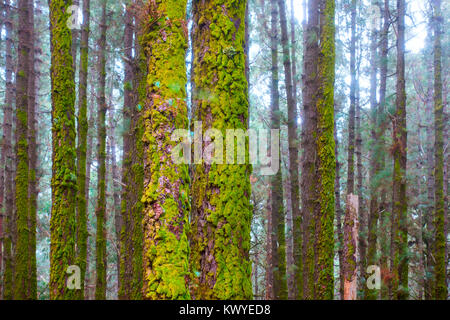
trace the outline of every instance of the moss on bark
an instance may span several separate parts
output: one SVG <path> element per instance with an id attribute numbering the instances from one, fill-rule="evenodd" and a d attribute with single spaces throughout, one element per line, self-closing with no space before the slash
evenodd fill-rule
<path id="1" fill-rule="evenodd" d="M 67 277 L 67 268 L 75 263 L 75 238 L 76 234 L 75 225 L 76 181 L 76 168 L 75 164 L 76 152 L 75 138 L 76 134 L 75 127 L 75 112 L 74 108 L 75 94 L 75 87 L 73 76 L 71 49 L 71 32 L 66 23 L 69 18 L 68 7 L 72 4 L 72 0 L 49 0 L 50 18 L 51 44 L 51 71 L 52 93 L 52 143 L 53 149 L 52 158 L 53 162 L 52 169 L 52 211 L 50 225 L 51 238 L 50 255 L 50 281 L 49 286 L 51 299 L 75 299 L 75 290 L 69 290 L 66 285 Z"/>
<path id="2" fill-rule="evenodd" d="M 228 164 L 211 164 L 201 163 L 193 166 L 191 256 L 191 294 L 196 299 L 250 299 L 252 295 L 250 250 L 250 229 L 252 213 L 250 202 L 251 189 L 249 179 L 251 172 L 251 165 Z M 245 16 L 246 0 L 206 0 L 193 3 L 194 16 L 193 47 L 194 52 L 193 71 L 193 120 L 203 121 L 203 132 L 211 128 L 220 129 L 225 137 L 225 129 L 247 129 L 248 110 L 247 85 L 245 74 L 245 56 L 244 52 L 245 30 Z M 248 160 L 248 149 L 245 156 Z"/>

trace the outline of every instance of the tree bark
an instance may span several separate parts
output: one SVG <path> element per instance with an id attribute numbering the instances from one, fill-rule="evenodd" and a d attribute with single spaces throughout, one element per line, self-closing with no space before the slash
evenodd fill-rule
<path id="1" fill-rule="evenodd" d="M 76 167 L 75 163 L 76 149 L 75 112 L 74 108 L 75 96 L 75 88 L 72 65 L 73 61 L 71 53 L 71 33 L 66 23 L 69 18 L 68 9 L 72 1 L 54 0 L 49 0 L 50 18 L 51 46 L 52 110 L 52 143 L 53 147 L 52 160 L 52 208 L 50 225 L 51 231 L 50 262 L 50 299 L 74 299 L 76 291 L 68 289 L 66 285 L 68 276 L 67 271 L 68 267 L 75 264 L 75 223 L 76 185 Z"/>
<path id="2" fill-rule="evenodd" d="M 249 258 L 251 214 L 250 197 L 250 178 L 251 167 L 246 164 L 208 164 L 198 160 L 193 167 L 191 226 L 192 233 L 191 244 L 191 266 L 194 277 L 191 282 L 195 289 L 190 292 L 194 299 L 243 299 L 252 297 L 251 262 Z M 221 0 L 193 1 L 194 22 L 193 27 L 193 95 L 192 112 L 194 121 L 203 121 L 202 130 L 197 129 L 197 137 L 212 127 L 219 129 L 223 137 L 226 128 L 248 130 L 248 114 L 247 83 L 245 75 L 245 56 L 244 52 L 245 32 L 245 10 L 247 1 L 241 0 L 232 2 Z M 209 142 L 205 142 L 204 147 L 210 146 Z M 248 154 L 247 147 L 244 154 Z"/>
<path id="3" fill-rule="evenodd" d="M 434 183 L 435 189 L 435 213 L 434 217 L 435 237 L 434 251 L 435 263 L 434 267 L 435 277 L 435 300 L 447 300 L 446 267 L 446 245 L 445 222 L 445 205 L 443 180 L 444 174 L 444 114 L 442 85 L 442 67 L 441 58 L 442 54 L 441 39 L 441 27 L 442 23 L 441 0 L 433 0 L 433 6 L 434 12 L 433 16 L 434 28 L 434 104 L 435 126 L 435 170 L 434 175 L 435 179 Z"/>
<path id="4" fill-rule="evenodd" d="M 285 225 L 285 212 L 283 202 L 283 188 L 282 173 L 281 168 L 276 174 L 271 177 L 271 224 L 272 228 L 271 233 L 272 234 L 271 241 L 272 261 L 271 265 L 273 274 L 273 298 L 277 300 L 287 300 L 286 256 Z M 278 55 L 279 38 L 278 35 L 278 5 L 275 1 L 271 1 L 271 29 L 270 33 L 271 43 L 271 56 L 272 60 L 271 69 L 271 129 L 280 129 L 280 125 L 279 92 Z M 279 160 L 281 165 L 281 158 Z"/>
<path id="5" fill-rule="evenodd" d="M 99 85 L 97 95 L 97 106 L 98 110 L 97 123 L 97 147 L 98 171 L 97 194 L 96 216 L 97 220 L 96 245 L 96 287 L 95 296 L 96 300 L 102 300 L 106 299 L 106 293 L 107 281 L 106 277 L 107 261 L 106 244 L 107 240 L 106 233 L 106 184 L 105 180 L 106 176 L 106 114 L 107 110 L 106 99 L 106 43 L 107 21 L 107 0 L 102 0 L 101 6 L 102 12 L 100 26 L 100 37 L 98 43 L 99 50 L 98 61 L 98 81 Z"/>
<path id="6" fill-rule="evenodd" d="M 395 273 L 394 291 L 396 299 L 402 300 L 407 299 L 409 295 L 408 282 L 408 243 L 407 238 L 408 234 L 407 215 L 406 178 L 407 150 L 406 111 L 405 67 L 405 0 L 397 0 L 397 12 L 398 10 L 397 25 L 398 32 L 397 41 L 397 59 L 396 110 L 394 118 L 393 131 L 393 147 L 394 165 L 393 188 L 393 196 L 394 238 L 395 247 L 394 266 Z"/>
<path id="7" fill-rule="evenodd" d="M 3 277 L 2 281 L 3 297 L 4 300 L 11 300 L 13 296 L 13 256 L 12 252 L 13 234 L 13 211 L 14 207 L 13 176 L 13 150 L 12 131 L 14 119 L 13 116 L 13 102 L 14 86 L 12 82 L 13 69 L 12 48 L 13 43 L 12 38 L 13 27 L 10 0 L 4 0 L 5 26 L 5 76 L 6 88 L 4 104 L 3 123 L 3 134 L 1 150 L 1 163 L 4 163 L 4 171 L 0 171 L 3 175 L 0 176 L 0 195 L 2 204 L 4 203 L 3 257 Z"/>

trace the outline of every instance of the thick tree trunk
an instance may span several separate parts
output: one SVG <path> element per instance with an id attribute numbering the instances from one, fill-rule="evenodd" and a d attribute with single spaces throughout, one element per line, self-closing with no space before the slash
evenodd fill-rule
<path id="1" fill-rule="evenodd" d="M 187 1 L 169 0 L 147 4 L 146 11 L 150 14 L 143 19 L 141 27 L 144 34 L 140 43 L 145 58 L 146 74 L 141 87 L 145 87 L 145 96 L 140 98 L 143 109 L 142 117 L 144 128 L 144 193 L 142 199 L 144 206 L 143 217 L 144 239 L 144 255 L 143 260 L 144 270 L 143 291 L 144 299 L 158 300 L 163 299 L 190 299 L 188 283 L 189 267 L 189 244 L 187 239 L 189 204 L 189 180 L 187 163 L 176 158 L 181 153 L 174 155 L 179 141 L 172 141 L 172 135 L 178 130 L 188 131 L 188 118 L 185 87 L 187 80 L 186 75 L 185 58 L 187 46 L 187 37 L 185 15 Z M 179 137 L 184 141 L 188 136 Z M 167 76 L 168 67 L 171 75 Z M 189 156 L 183 153 L 183 157 Z"/>
<path id="2" fill-rule="evenodd" d="M 107 285 L 106 280 L 107 261 L 106 244 L 107 240 L 106 233 L 106 143 L 106 114 L 107 110 L 106 97 L 106 53 L 107 11 L 107 0 L 102 0 L 101 6 L 102 12 L 100 27 L 100 37 L 98 43 L 99 50 L 98 61 L 98 79 L 97 106 L 98 110 L 97 123 L 97 148 L 98 170 L 97 195 L 96 216 L 97 220 L 96 245 L 96 286 L 95 297 L 98 301 L 106 299 L 106 289 Z"/>
<path id="3" fill-rule="evenodd" d="M 75 96 L 75 88 L 72 65 L 73 61 L 71 53 L 71 33 L 66 23 L 69 19 L 68 8 L 73 1 L 49 0 L 50 15 L 51 49 L 52 107 L 52 143 L 53 147 L 52 162 L 52 208 L 50 225 L 51 233 L 50 262 L 50 299 L 74 299 L 77 291 L 68 289 L 66 285 L 68 276 L 67 271 L 68 267 L 75 264 L 75 226 L 76 182 L 76 167 L 75 163 L 76 149 L 75 112 L 74 108 Z"/>
<path id="4" fill-rule="evenodd" d="M 193 274 L 197 274 L 191 282 L 194 288 L 191 293 L 194 299 L 243 299 L 252 297 L 251 262 L 249 258 L 251 214 L 250 197 L 250 178 L 251 167 L 246 164 L 208 164 L 204 161 L 197 161 L 193 168 L 192 197 L 192 211 L 191 266 Z M 244 130 L 248 129 L 248 114 L 247 83 L 245 75 L 245 56 L 244 52 L 245 32 L 245 10 L 247 1 L 241 0 L 232 2 L 221 0 L 193 1 L 194 22 L 193 29 L 193 82 L 194 90 L 192 107 L 193 121 L 203 121 L 201 134 L 211 128 L 217 129 L 224 135 L 225 129 Z M 211 144 L 206 142 L 205 147 Z"/>

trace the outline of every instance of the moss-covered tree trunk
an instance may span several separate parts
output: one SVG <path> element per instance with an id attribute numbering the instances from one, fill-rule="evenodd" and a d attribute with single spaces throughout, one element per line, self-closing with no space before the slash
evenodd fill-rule
<path id="1" fill-rule="evenodd" d="M 445 204 L 443 180 L 444 174 L 444 112 L 442 86 L 442 67 L 441 58 L 442 54 L 441 37 L 442 14 L 441 9 L 441 0 L 433 0 L 434 46 L 434 104 L 435 126 L 435 171 L 434 175 L 435 179 L 435 214 L 434 218 L 435 236 L 434 252 L 435 262 L 434 268 L 435 276 L 435 299 L 440 300 L 446 300 L 448 290 L 446 280 L 446 245 L 445 222 Z"/>
<path id="2" fill-rule="evenodd" d="M 124 47 L 124 64 L 125 68 L 124 87 L 124 104 L 123 108 L 124 126 L 122 172 L 122 182 L 123 188 L 121 206 L 121 220 L 122 224 L 120 246 L 120 278 L 119 299 L 142 299 L 142 285 L 143 269 L 142 257 L 143 243 L 142 220 L 142 204 L 141 199 L 143 184 L 142 132 L 140 113 L 142 108 L 138 103 L 138 84 L 140 76 L 137 66 L 137 61 L 133 56 L 133 47 L 135 51 L 135 56 L 139 56 L 139 49 L 137 41 L 133 42 L 135 32 L 134 28 L 132 3 L 128 3 L 125 10 Z"/>
<path id="3" fill-rule="evenodd" d="M 28 210 L 28 218 L 29 240 L 28 253 L 29 257 L 28 266 L 28 274 L 29 278 L 27 291 L 29 299 L 37 299 L 37 282 L 36 247 L 36 228 L 38 204 L 37 198 L 38 196 L 38 152 L 37 137 L 38 133 L 37 118 L 38 105 L 37 100 L 37 89 L 39 72 L 36 70 L 39 59 L 37 53 L 39 52 L 37 39 L 35 31 L 35 15 L 39 14 L 34 8 L 34 1 L 29 1 L 29 29 L 30 27 L 29 58 L 28 114 L 29 168 Z"/>
<path id="4" fill-rule="evenodd" d="M 107 0 L 102 0 L 101 5 L 102 12 L 100 24 L 100 37 L 98 43 L 99 47 L 98 62 L 98 80 L 97 103 L 97 156 L 98 162 L 97 203 L 95 212 L 97 220 L 96 227 L 96 286 L 95 297 L 98 301 L 106 299 L 106 271 L 107 267 L 106 238 L 106 157 L 106 114 L 107 110 L 106 97 L 106 43 L 107 21 Z"/>
<path id="5" fill-rule="evenodd" d="M 190 295 L 187 281 L 189 274 L 188 214 L 190 210 L 189 199 L 189 177 L 187 164 L 180 163 L 171 155 L 179 141 L 172 141 L 172 136 L 177 129 L 188 130 L 188 121 L 185 86 L 187 82 L 185 59 L 187 44 L 186 15 L 186 1 L 172 0 L 147 2 L 145 7 L 146 15 L 141 22 L 140 46 L 146 62 L 146 75 L 143 79 L 144 83 L 141 87 L 145 91 L 145 95 L 141 96 L 142 114 L 144 129 L 143 143 L 144 149 L 144 192 L 142 198 L 143 206 L 144 250 L 143 263 L 144 267 L 143 290 L 143 299 L 189 299 Z"/>
<path id="6" fill-rule="evenodd" d="M 389 31 L 390 26 L 389 5 L 389 0 L 384 0 L 381 11 L 383 16 L 383 27 L 380 42 L 381 47 L 380 52 L 380 77 L 379 98 L 377 123 L 379 124 L 379 132 L 377 136 L 378 142 L 376 148 L 380 153 L 379 157 L 380 172 L 385 171 L 386 159 L 386 150 L 385 135 L 388 125 L 386 113 L 386 97 L 387 81 L 388 61 Z M 380 226 L 380 242 L 381 256 L 380 261 L 381 273 L 383 281 L 381 284 L 381 298 L 385 300 L 388 298 L 388 284 L 383 279 L 387 279 L 386 274 L 389 270 L 388 265 L 389 250 L 388 245 L 388 231 L 390 216 L 387 203 L 387 189 L 385 181 L 381 181 L 379 211 L 381 213 Z"/>
<path id="7" fill-rule="evenodd" d="M 18 31 L 19 39 L 17 52 L 18 58 L 18 63 L 16 79 L 16 114 L 17 120 L 15 133 L 16 145 L 16 188 L 15 192 L 17 221 L 16 219 L 16 225 L 18 236 L 15 250 L 14 299 L 26 299 L 30 298 L 28 291 L 28 284 L 30 280 L 29 273 L 29 264 L 30 260 L 29 251 L 30 238 L 29 219 L 28 213 L 29 209 L 28 193 L 29 181 L 28 129 L 28 115 L 30 64 L 30 53 L 29 0 L 20 0 L 18 3 L 19 18 Z"/>
<path id="8" fill-rule="evenodd" d="M 75 112 L 74 108 L 75 94 L 75 85 L 73 79 L 71 48 L 71 32 L 67 25 L 69 17 L 67 9 L 72 4 L 72 0 L 49 0 L 50 17 L 51 47 L 52 112 L 52 204 L 50 227 L 51 236 L 50 257 L 50 281 L 49 286 L 51 299 L 72 299 L 76 297 L 75 290 L 68 289 L 66 283 L 68 277 L 67 268 L 75 263 L 75 236 L 76 172 L 75 160 L 76 156 L 76 149 Z"/>
<path id="9" fill-rule="evenodd" d="M 13 104 L 14 86 L 12 80 L 13 70 L 12 47 L 13 43 L 12 39 L 13 23 L 13 19 L 9 0 L 4 0 L 5 29 L 5 76 L 6 88 L 4 104 L 3 123 L 3 134 L 1 150 L 1 160 L 4 165 L 4 176 L 0 178 L 0 192 L 4 192 L 4 204 L 2 214 L 4 214 L 3 243 L 3 259 L 2 263 L 3 267 L 2 279 L 3 299 L 8 300 L 12 299 L 13 295 L 13 257 L 12 253 L 13 221 L 14 196 L 13 189 L 13 152 L 12 147 L 13 143 L 12 139 L 13 121 Z"/>
<path id="10" fill-rule="evenodd" d="M 304 147 L 304 154 L 302 160 L 302 197 L 304 225 L 304 242 L 303 246 L 304 262 L 304 299 L 332 299 L 334 290 L 333 260 L 334 252 L 334 234 L 333 230 L 335 203 L 334 199 L 335 169 L 334 114 L 334 99 L 335 29 L 334 21 L 335 11 L 335 2 L 331 0 L 318 0 L 308 2 L 308 22 L 305 42 L 303 99 L 304 103 L 304 129 L 302 133 L 302 143 Z"/>
<path id="11" fill-rule="evenodd" d="M 77 182 L 78 186 L 77 193 L 76 218 L 77 252 L 77 263 L 80 268 L 81 282 L 81 288 L 77 293 L 79 299 L 84 299 L 85 276 L 86 272 L 87 246 L 87 202 L 88 190 L 86 187 L 87 181 L 86 176 L 87 170 L 86 166 L 88 126 L 87 111 L 88 60 L 89 48 L 88 44 L 90 28 L 90 0 L 83 0 L 83 23 L 81 33 L 79 70 L 78 101 L 77 133 L 78 137 L 77 146 Z"/>
<path id="12" fill-rule="evenodd" d="M 248 299 L 252 297 L 250 249 L 250 227 L 252 214 L 250 202 L 250 185 L 249 178 L 251 171 L 251 166 L 247 164 L 209 164 L 201 161 L 193 167 L 192 200 L 191 267 L 192 271 L 191 294 L 195 299 Z M 245 75 L 245 59 L 244 50 L 246 1 L 205 0 L 193 2 L 194 15 L 193 38 L 194 59 L 193 64 L 193 120 L 202 122 L 202 134 L 211 127 L 220 130 L 225 137 L 225 129 L 246 130 L 248 126 L 248 112 L 247 83 Z M 246 146 L 246 160 L 249 151 Z"/>
<path id="13" fill-rule="evenodd" d="M 393 185 L 394 246 L 395 244 L 394 268 L 395 276 L 393 289 L 396 299 L 402 300 L 407 299 L 409 295 L 408 280 L 408 268 L 409 258 L 407 238 L 408 234 L 407 215 L 406 181 L 407 145 L 406 114 L 405 64 L 405 0 L 397 0 L 397 10 L 398 14 L 397 21 L 398 34 L 397 39 L 397 61 L 396 110 L 394 118 L 393 131 L 393 152 L 394 162 Z"/>
<path id="14" fill-rule="evenodd" d="M 271 196 L 270 194 L 271 204 L 271 224 L 272 228 L 271 233 L 272 234 L 271 241 L 271 266 L 273 274 L 273 298 L 278 300 L 287 299 L 286 257 L 285 224 L 285 212 L 283 202 L 283 189 L 282 172 L 280 169 L 275 175 L 271 176 L 270 182 Z M 272 0 L 271 5 L 271 29 L 270 33 L 271 41 L 271 57 L 272 61 L 271 70 L 271 129 L 280 129 L 280 123 L 281 113 L 279 107 L 279 88 L 278 49 L 279 45 L 278 28 L 278 3 Z"/>

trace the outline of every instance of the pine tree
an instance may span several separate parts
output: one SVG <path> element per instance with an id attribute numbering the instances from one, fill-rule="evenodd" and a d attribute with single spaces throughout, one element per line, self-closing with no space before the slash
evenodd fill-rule
<path id="1" fill-rule="evenodd" d="M 142 23 L 141 49 L 146 61 L 146 75 L 143 80 L 146 94 L 141 103 L 143 107 L 142 120 L 144 127 L 143 145 L 144 149 L 144 176 L 145 186 L 142 198 L 143 205 L 144 251 L 143 263 L 144 267 L 143 294 L 145 299 L 190 299 L 187 280 L 189 275 L 189 247 L 187 235 L 189 228 L 188 218 L 189 208 L 189 184 L 188 165 L 176 160 L 177 141 L 172 141 L 173 134 L 177 134 L 176 130 L 188 130 L 188 121 L 185 86 L 187 81 L 186 76 L 185 58 L 187 46 L 186 19 L 186 1 L 168 0 L 147 3 L 145 8 L 148 15 L 143 18 Z"/>
<path id="2" fill-rule="evenodd" d="M 334 113 L 334 101 L 335 27 L 334 23 L 335 9 L 335 3 L 331 0 L 318 0 L 308 2 L 308 23 L 306 32 L 304 66 L 304 112 L 305 122 L 302 134 L 302 143 L 305 148 L 302 163 L 302 189 L 303 219 L 307 218 L 304 225 L 304 243 L 303 247 L 304 261 L 304 299 L 332 299 L 334 288 L 333 264 L 334 248 L 334 235 L 333 228 L 335 204 L 334 198 L 335 170 Z"/>
<path id="3" fill-rule="evenodd" d="M 77 263 L 80 268 L 81 284 L 81 288 L 78 294 L 78 299 L 83 299 L 84 297 L 87 251 L 87 211 L 88 205 L 87 201 L 88 193 L 86 174 L 87 170 L 86 166 L 88 126 L 87 113 L 88 64 L 89 46 L 90 18 L 90 0 L 83 0 L 83 23 L 81 33 L 79 70 L 78 101 L 77 132 L 78 139 L 77 148 L 77 181 L 78 187 L 77 192 L 76 215 L 77 255 Z"/>
<path id="4" fill-rule="evenodd" d="M 433 0 L 434 36 L 434 104 L 435 126 L 435 197 L 435 215 L 434 219 L 435 229 L 435 239 L 434 250 L 435 264 L 434 268 L 435 274 L 435 299 L 440 300 L 447 300 L 446 268 L 446 245 L 445 222 L 445 207 L 443 179 L 444 173 L 444 123 L 442 83 L 442 66 L 441 59 L 442 55 L 441 38 L 441 27 L 442 23 L 441 0 Z"/>
<path id="5" fill-rule="evenodd" d="M 106 236 L 106 155 L 106 115 L 107 109 L 105 88 L 106 90 L 106 43 L 107 21 L 107 0 L 102 0 L 101 5 L 102 12 L 100 26 L 100 37 L 98 43 L 99 48 L 98 61 L 98 81 L 97 104 L 98 111 L 97 122 L 97 147 L 98 171 L 97 194 L 97 203 L 95 212 L 97 220 L 96 227 L 97 227 L 96 238 L 96 286 L 95 297 L 98 301 L 106 299 L 106 290 L 107 282 L 106 271 L 107 267 Z"/>
<path id="6" fill-rule="evenodd" d="M 70 290 L 66 285 L 68 275 L 67 271 L 69 266 L 74 265 L 75 261 L 75 230 L 76 178 L 76 167 L 75 163 L 76 153 L 76 147 L 75 112 L 74 108 L 75 96 L 75 88 L 72 65 L 73 61 L 71 53 L 71 32 L 66 23 L 69 18 L 68 7 L 72 4 L 72 0 L 49 0 L 50 17 L 51 49 L 52 112 L 52 183 L 52 208 L 50 226 L 51 237 L 50 256 L 50 281 L 49 286 L 51 299 L 75 299 L 75 290 Z"/>
<path id="7" fill-rule="evenodd" d="M 141 199 L 143 186 L 143 159 L 141 138 L 143 133 L 138 101 L 138 92 L 141 72 L 137 67 L 142 64 L 145 71 L 145 64 L 134 58 L 139 56 L 140 49 L 137 42 L 132 42 L 135 35 L 133 20 L 134 16 L 133 8 L 131 2 L 125 7 L 124 50 L 124 63 L 125 67 L 124 78 L 124 102 L 123 111 L 124 125 L 122 171 L 122 186 L 121 220 L 120 271 L 120 278 L 119 299 L 142 299 L 142 287 L 143 267 L 142 258 L 143 254 L 142 209 Z M 133 49 L 136 53 L 133 57 Z"/>
<path id="8" fill-rule="evenodd" d="M 16 201 L 17 229 L 18 236 L 15 251 L 14 296 L 15 300 L 31 298 L 28 293 L 29 275 L 29 262 L 31 258 L 29 255 L 30 235 L 29 222 L 29 203 L 28 199 L 29 183 L 29 167 L 28 116 L 30 65 L 30 53 L 29 0 L 18 0 L 19 15 L 18 34 L 19 35 L 18 50 L 18 66 L 16 78 L 16 115 L 17 119 L 15 135 L 16 143 L 16 176 L 15 180 L 16 184 L 15 197 Z"/>
<path id="9" fill-rule="evenodd" d="M 396 109 L 393 127 L 393 147 L 394 165 L 393 188 L 393 194 L 394 238 L 395 247 L 394 266 L 396 277 L 394 284 L 394 291 L 396 299 L 402 300 L 407 299 L 409 295 L 408 280 L 408 264 L 409 260 L 408 245 L 407 207 L 406 188 L 407 139 L 406 122 L 406 100 L 405 75 L 405 0 L 397 0 L 397 9 L 398 13 L 397 22 L 398 33 L 397 40 L 397 62 Z"/>
<path id="10" fill-rule="evenodd" d="M 4 176 L 0 176 L 0 194 L 3 200 L 3 191 L 4 193 L 4 219 L 3 242 L 3 259 L 2 263 L 3 267 L 3 276 L 2 280 L 3 290 L 3 300 L 11 300 L 13 297 L 13 253 L 12 249 L 13 237 L 13 212 L 14 208 L 13 173 L 13 150 L 12 131 L 14 119 L 13 114 L 13 104 L 14 86 L 12 81 L 13 77 L 13 67 L 12 50 L 13 42 L 12 38 L 13 26 L 13 20 L 10 1 L 6 0 L 4 2 L 5 26 L 5 76 L 6 88 L 4 106 L 3 125 L 3 133 L 1 153 L 1 163 L 5 165 L 4 170 Z"/>
<path id="11" fill-rule="evenodd" d="M 286 262 L 285 219 L 284 206 L 283 204 L 282 173 L 281 168 L 276 174 L 271 177 L 271 220 L 272 234 L 271 241 L 272 261 L 271 266 L 273 274 L 273 298 L 278 300 L 287 299 Z M 278 32 L 278 5 L 275 1 L 271 1 L 271 54 L 272 58 L 271 75 L 271 129 L 280 129 L 280 121 L 279 95 L 278 52 L 279 43 Z"/>
<path id="12" fill-rule="evenodd" d="M 250 202 L 250 180 L 251 166 L 243 164 L 209 164 L 201 162 L 193 166 L 191 245 L 192 295 L 194 299 L 243 299 L 252 297 L 251 272 L 251 263 L 249 258 L 250 240 L 250 229 L 252 213 Z M 245 56 L 244 52 L 245 30 L 245 16 L 246 0 L 238 0 L 233 2 L 221 0 L 193 1 L 194 22 L 193 31 L 193 85 L 194 89 L 192 108 L 194 121 L 202 121 L 203 133 L 211 127 L 220 130 L 225 137 L 225 129 L 246 130 L 248 126 L 248 114 L 247 81 L 245 75 Z"/>

